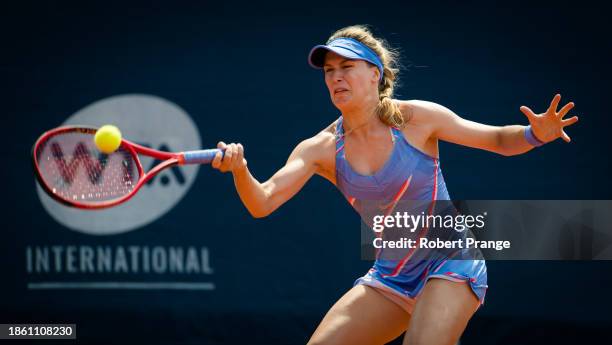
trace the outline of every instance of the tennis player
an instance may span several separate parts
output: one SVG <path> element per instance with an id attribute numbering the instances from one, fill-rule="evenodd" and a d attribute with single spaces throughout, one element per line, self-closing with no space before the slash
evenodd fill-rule
<path id="1" fill-rule="evenodd" d="M 249 172 L 242 144 L 219 142 L 218 147 L 225 149 L 225 156 L 217 155 L 211 165 L 223 172 L 232 172 L 236 188 L 243 203 L 254 217 L 265 217 L 297 193 L 314 174 L 324 177 L 336 186 L 353 206 L 360 200 L 386 200 L 392 204 L 402 200 L 450 200 L 440 167 L 438 145 L 439 140 L 498 153 L 506 156 L 521 154 L 560 137 L 570 142 L 563 128 L 578 121 L 577 116 L 563 119 L 574 105 L 570 102 L 557 111 L 561 96 L 556 94 L 546 112 L 537 115 L 525 105 L 520 108 L 529 122 L 529 126 L 514 125 L 499 127 L 482 124 L 463 119 L 442 105 L 420 100 L 401 101 L 392 98 L 398 71 L 396 54 L 384 41 L 373 36 L 367 27 L 351 26 L 339 30 L 330 37 L 326 45 L 317 45 L 310 51 L 309 64 L 324 71 L 325 82 L 333 104 L 341 111 L 341 116 L 321 132 L 297 145 L 282 168 L 266 181 L 260 184 Z M 456 344 L 471 317 L 483 302 L 487 286 L 487 274 L 484 260 L 450 260 L 443 258 L 428 260 L 412 260 L 410 254 L 395 260 L 377 259 L 371 269 L 331 307 L 310 339 L 309 344 L 384 344 L 406 332 L 404 344 Z"/>

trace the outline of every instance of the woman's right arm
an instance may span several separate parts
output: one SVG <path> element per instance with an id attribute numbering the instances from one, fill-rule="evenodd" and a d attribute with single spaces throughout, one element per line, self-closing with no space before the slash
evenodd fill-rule
<path id="1" fill-rule="evenodd" d="M 295 147 L 284 166 L 279 170 L 268 180 L 261 183 L 254 178 L 248 169 L 246 159 L 244 159 L 244 150 L 241 144 L 226 144 L 222 142 L 218 143 L 218 148 L 226 150 L 223 159 L 219 153 L 212 162 L 213 167 L 223 172 L 231 171 L 233 175 L 235 186 L 241 200 L 252 216 L 258 218 L 267 216 L 296 194 L 315 173 L 321 173 L 324 156 L 327 152 L 325 148 L 326 135 L 322 132 L 315 136 L 303 141 Z"/>

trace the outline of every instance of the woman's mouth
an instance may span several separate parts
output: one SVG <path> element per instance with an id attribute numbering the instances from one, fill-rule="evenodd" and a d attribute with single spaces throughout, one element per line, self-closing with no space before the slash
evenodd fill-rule
<path id="1" fill-rule="evenodd" d="M 344 88 L 339 88 L 334 90 L 334 94 L 338 94 L 343 92 L 347 92 L 348 90 Z"/>

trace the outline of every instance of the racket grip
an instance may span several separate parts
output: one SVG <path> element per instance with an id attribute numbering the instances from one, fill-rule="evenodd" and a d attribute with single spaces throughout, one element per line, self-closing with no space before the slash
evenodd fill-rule
<path id="1" fill-rule="evenodd" d="M 211 163 L 217 153 L 220 152 L 222 153 L 222 159 L 224 154 L 224 150 L 218 149 L 207 149 L 205 150 L 200 150 L 188 151 L 183 153 L 184 163 L 182 164 L 207 164 Z"/>

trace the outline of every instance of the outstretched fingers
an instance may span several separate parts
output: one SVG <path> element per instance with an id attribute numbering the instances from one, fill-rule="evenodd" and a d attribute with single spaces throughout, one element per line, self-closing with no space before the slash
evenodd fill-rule
<path id="1" fill-rule="evenodd" d="M 564 130 L 561 130 L 561 135 L 564 141 L 566 141 L 568 144 L 571 140 L 570 137 L 566 134 Z"/>
<path id="2" fill-rule="evenodd" d="M 565 105 L 557 112 L 557 108 L 559 105 L 561 98 L 561 94 L 556 94 L 553 98 L 547 111 L 543 114 L 537 115 L 527 106 L 521 106 L 520 109 L 523 114 L 528 118 L 530 124 L 534 126 L 536 131 L 552 133 L 559 133 L 559 136 L 565 141 L 569 143 L 571 140 L 563 128 L 578 122 L 578 116 L 573 116 L 568 119 L 563 119 L 575 105 L 574 102 L 570 102 Z M 558 136 L 552 137 L 548 141 L 555 140 Z"/>
<path id="3" fill-rule="evenodd" d="M 525 106 L 521 106 L 520 109 L 520 110 L 528 119 L 530 123 L 531 123 L 533 119 L 534 121 L 537 116 L 529 107 Z"/>
<path id="4" fill-rule="evenodd" d="M 560 118 L 562 118 L 573 108 L 575 104 L 572 102 L 570 102 L 567 104 L 559 111 L 557 116 Z"/>
<path id="5" fill-rule="evenodd" d="M 565 127 L 574 124 L 574 123 L 578 122 L 579 119 L 578 116 L 573 116 L 573 117 L 561 121 L 563 127 Z"/>
<path id="6" fill-rule="evenodd" d="M 556 94 L 553 98 L 549 107 L 548 112 L 556 113 L 556 110 L 558 106 L 561 99 L 561 95 L 560 94 Z"/>

